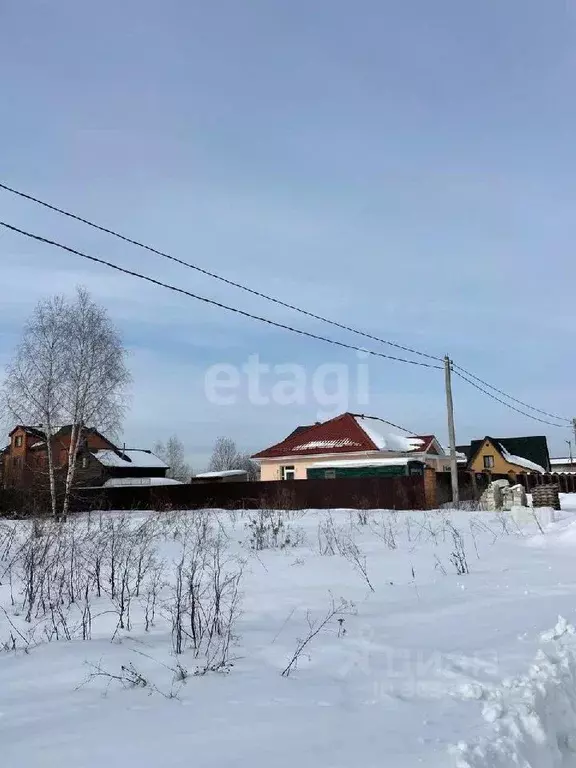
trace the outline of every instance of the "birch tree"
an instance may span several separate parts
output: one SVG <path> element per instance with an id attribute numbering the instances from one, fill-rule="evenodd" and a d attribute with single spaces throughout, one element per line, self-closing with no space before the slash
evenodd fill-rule
<path id="1" fill-rule="evenodd" d="M 40 303 L 25 327 L 22 340 L 8 369 L 4 389 L 4 400 L 9 413 L 21 423 L 41 423 L 45 433 L 53 516 L 67 518 L 76 470 L 76 462 L 84 428 L 88 426 L 113 435 L 120 427 L 126 403 L 126 389 L 130 379 L 126 364 L 126 353 L 120 335 L 112 323 L 105 309 L 96 304 L 85 289 L 79 287 L 73 300 L 63 297 L 56 297 Z M 57 509 L 56 478 L 53 437 L 58 425 L 70 424 L 70 438 L 61 510 Z"/>
<path id="2" fill-rule="evenodd" d="M 55 297 L 40 302 L 25 325 L 22 338 L 8 367 L 2 393 L 3 404 L 10 418 L 19 423 L 29 425 L 40 425 L 46 437 L 47 462 L 52 514 L 56 517 L 57 509 L 56 488 L 52 437 L 62 419 L 63 407 L 62 399 L 66 373 L 65 366 L 65 350 L 66 338 L 63 320 L 67 308 L 63 297 Z"/>
<path id="3" fill-rule="evenodd" d="M 119 333 L 111 321 L 105 309 L 96 304 L 84 287 L 78 287 L 75 302 L 69 303 L 63 321 L 67 331 L 65 377 L 62 398 L 64 418 L 71 426 L 71 430 L 62 514 L 63 518 L 67 516 L 76 467 L 76 461 L 84 427 L 89 426 L 112 435 L 117 435 L 124 414 L 126 403 L 126 389 L 131 379 L 126 364 L 126 352 Z"/>

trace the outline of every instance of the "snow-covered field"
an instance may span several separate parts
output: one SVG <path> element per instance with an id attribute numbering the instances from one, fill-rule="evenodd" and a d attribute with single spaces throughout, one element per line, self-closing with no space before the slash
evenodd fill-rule
<path id="1" fill-rule="evenodd" d="M 0 522 L 0 767 L 5 768 L 103 768 L 266 766 L 300 768 L 451 766 L 480 768 L 518 765 L 544 768 L 576 766 L 576 642 L 569 622 L 576 622 L 576 497 L 566 496 L 555 521 L 535 521 L 527 511 L 518 521 L 508 514 L 430 512 L 182 513 L 106 515 L 77 519 L 59 528 L 46 524 Z"/>

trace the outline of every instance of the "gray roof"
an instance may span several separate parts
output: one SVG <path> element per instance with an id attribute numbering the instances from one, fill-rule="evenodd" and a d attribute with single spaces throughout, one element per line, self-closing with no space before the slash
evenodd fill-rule
<path id="1" fill-rule="evenodd" d="M 161 459 L 150 451 L 141 449 L 128 449 L 123 451 L 103 450 L 93 451 L 92 454 L 102 465 L 109 467 L 136 468 L 152 468 L 167 469 L 168 465 Z"/>

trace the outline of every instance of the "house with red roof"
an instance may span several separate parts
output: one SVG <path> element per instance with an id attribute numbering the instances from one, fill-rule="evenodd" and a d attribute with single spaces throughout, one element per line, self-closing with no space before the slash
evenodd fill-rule
<path id="1" fill-rule="evenodd" d="M 420 462 L 439 471 L 449 471 L 449 458 L 434 435 L 401 435 L 391 429 L 391 424 L 380 418 L 346 412 L 330 420 L 312 425 L 298 427 L 283 440 L 257 453 L 252 457 L 261 467 L 261 480 L 278 480 L 305 479 L 309 476 L 318 476 L 318 470 L 325 466 L 327 470 L 337 467 L 365 467 L 390 466 L 392 459 L 407 466 L 408 462 Z"/>

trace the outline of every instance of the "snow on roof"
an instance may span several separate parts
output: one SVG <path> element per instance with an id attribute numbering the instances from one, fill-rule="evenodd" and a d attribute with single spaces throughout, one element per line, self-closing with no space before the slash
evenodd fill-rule
<path id="1" fill-rule="evenodd" d="M 325 422 L 313 425 L 304 430 L 297 429 L 281 442 L 255 454 L 253 458 L 266 459 L 296 455 L 308 455 L 330 453 L 346 453 L 383 451 L 397 453 L 429 452 L 437 448 L 441 455 L 442 451 L 433 435 L 405 436 L 387 433 L 387 422 L 376 417 L 346 412 Z"/>
<path id="2" fill-rule="evenodd" d="M 123 451 L 123 454 L 131 460 L 132 466 L 152 468 L 168 468 L 168 464 L 150 451 L 139 449 L 130 449 Z"/>
<path id="3" fill-rule="evenodd" d="M 293 447 L 292 451 L 301 451 L 315 449 L 324 449 L 346 447 L 360 447 L 360 444 L 348 437 L 329 440 L 322 440 L 310 441 Z"/>
<path id="4" fill-rule="evenodd" d="M 180 485 L 184 483 L 174 479 L 161 477 L 127 477 L 123 478 L 113 478 L 106 481 L 105 482 L 103 487 L 138 486 L 155 486 L 176 485 Z"/>
<path id="5" fill-rule="evenodd" d="M 396 451 L 405 452 L 414 451 L 423 446 L 424 441 L 416 437 L 406 437 L 399 435 L 388 433 L 382 433 L 378 428 L 380 423 L 378 419 L 371 417 L 354 416 L 357 423 L 374 443 L 378 450 Z"/>
<path id="6" fill-rule="evenodd" d="M 564 458 L 551 458 L 550 460 L 550 464 L 553 465 L 568 464 L 572 464 L 576 465 L 576 459 L 568 457 Z"/>
<path id="7" fill-rule="evenodd" d="M 456 458 L 458 462 L 466 462 L 467 464 L 468 459 L 465 453 L 461 451 L 456 450 Z M 441 446 L 442 449 L 446 457 L 450 458 L 450 448 L 445 446 Z"/>
<path id="8" fill-rule="evenodd" d="M 359 460 L 341 460 L 318 462 L 312 464 L 307 468 L 343 468 L 387 466 L 405 466 L 414 459 L 407 457 L 402 457 L 398 458 L 379 458 Z M 425 462 L 419 462 L 423 464 Z"/>
<path id="9" fill-rule="evenodd" d="M 96 450 L 92 454 L 102 465 L 110 467 L 125 467 L 128 463 L 114 451 L 110 450 Z"/>
<path id="10" fill-rule="evenodd" d="M 244 470 L 226 470 L 222 471 L 216 471 L 200 473 L 193 477 L 200 478 L 221 477 L 246 475 L 248 471 Z"/>
<path id="11" fill-rule="evenodd" d="M 504 448 L 502 444 L 498 444 L 503 456 L 509 463 L 517 465 L 533 471 L 544 473 L 547 471 L 543 467 L 527 459 L 511 454 Z"/>
<path id="12" fill-rule="evenodd" d="M 134 449 L 121 451 L 122 456 L 112 450 L 100 450 L 93 452 L 94 457 L 103 465 L 109 467 L 120 467 L 157 468 L 164 469 L 168 467 L 166 463 L 150 451 Z"/>

